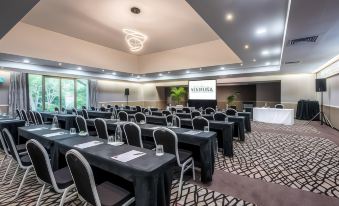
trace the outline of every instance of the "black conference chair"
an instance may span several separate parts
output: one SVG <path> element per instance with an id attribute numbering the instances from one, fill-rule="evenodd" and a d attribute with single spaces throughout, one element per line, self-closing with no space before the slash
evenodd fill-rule
<path id="1" fill-rule="evenodd" d="M 184 113 L 191 113 L 191 112 L 190 108 L 186 107 L 185 107 L 182 109 Z"/>
<path id="2" fill-rule="evenodd" d="M 103 206 L 126 205 L 126 206 L 134 203 L 135 199 L 130 192 L 110 182 L 106 181 L 98 185 L 96 185 L 91 167 L 86 159 L 76 150 L 72 149 L 66 153 L 66 161 L 69 167 L 78 193 L 81 198 L 92 205 L 99 206 L 103 205 Z"/>
<path id="3" fill-rule="evenodd" d="M 78 115 L 78 113 L 77 109 L 73 108 L 72 109 L 72 113 L 76 115 Z"/>
<path id="4" fill-rule="evenodd" d="M 138 112 L 142 112 L 142 110 L 141 106 L 136 106 L 136 111 Z"/>
<path id="5" fill-rule="evenodd" d="M 126 105 L 125 108 L 126 110 L 130 110 L 132 108 L 130 106 Z"/>
<path id="6" fill-rule="evenodd" d="M 119 105 L 116 105 L 114 106 L 117 111 L 119 109 Z"/>
<path id="7" fill-rule="evenodd" d="M 143 120 L 145 124 L 146 122 L 146 118 L 145 114 L 141 113 L 142 112 L 138 112 L 134 115 L 135 117 L 135 119 L 137 123 L 139 123 Z"/>
<path id="8" fill-rule="evenodd" d="M 165 116 L 171 115 L 171 112 L 167 110 L 163 110 L 162 113 L 163 115 L 167 115 Z"/>
<path id="9" fill-rule="evenodd" d="M 106 108 L 104 107 L 100 107 L 100 111 L 105 112 L 106 110 Z"/>
<path id="10" fill-rule="evenodd" d="M 94 124 L 95 122 L 95 127 L 98 137 L 104 139 L 108 139 L 109 137 L 108 133 L 107 126 L 106 122 L 102 119 L 100 118 L 96 118 Z"/>
<path id="11" fill-rule="evenodd" d="M 22 115 L 19 109 L 16 109 L 16 113 L 17 117 L 19 117 L 20 120 L 24 120 L 23 119 Z"/>
<path id="12" fill-rule="evenodd" d="M 88 113 L 86 109 L 82 109 L 82 113 L 84 118 L 87 119 L 89 119 Z"/>
<path id="13" fill-rule="evenodd" d="M 43 184 L 39 197 L 37 201 L 36 205 L 40 205 L 40 202 L 43 196 L 46 186 L 52 186 L 56 193 L 63 194 L 60 201 L 60 206 L 63 206 L 64 202 L 66 202 L 77 193 L 73 193 L 70 197 L 66 198 L 69 191 L 75 187 L 71 174 L 67 166 L 61 169 L 54 171 L 52 169 L 50 161 L 48 154 L 46 150 L 37 140 L 31 139 L 26 143 L 27 151 L 31 160 L 39 182 Z"/>
<path id="14" fill-rule="evenodd" d="M 276 103 L 275 108 L 280 109 L 284 109 L 284 105 L 282 104 L 277 104 Z"/>
<path id="15" fill-rule="evenodd" d="M 140 127 L 136 124 L 132 122 L 131 122 L 124 124 L 123 129 L 126 136 L 127 144 L 131 145 L 148 149 L 154 149 L 155 147 L 155 146 L 154 142 L 148 141 L 143 141 L 142 139 L 142 135 Z"/>
<path id="16" fill-rule="evenodd" d="M 215 112 L 215 110 L 213 108 L 209 107 L 205 109 L 205 114 L 214 114 Z"/>
<path id="17" fill-rule="evenodd" d="M 20 168 L 25 171 L 25 172 L 19 187 L 15 195 L 14 199 L 18 197 L 20 193 L 24 183 L 31 168 L 32 168 L 32 164 L 30 159 L 28 155 L 26 154 L 22 154 L 20 155 L 17 150 L 12 136 L 8 129 L 4 127 L 3 132 L 3 137 L 7 146 L 8 146 L 8 151 L 11 156 L 13 159 L 18 164 L 15 171 L 11 181 L 10 183 L 10 187 L 13 182 L 17 174 L 19 168 Z"/>
<path id="18" fill-rule="evenodd" d="M 55 112 L 59 112 L 59 108 L 57 107 L 55 107 L 54 110 Z"/>
<path id="19" fill-rule="evenodd" d="M 146 114 L 148 113 L 148 115 L 152 115 L 152 113 L 151 109 L 145 108 L 144 107 L 143 113 Z"/>
<path id="20" fill-rule="evenodd" d="M 37 124 L 37 120 L 36 119 L 33 111 L 29 110 L 28 112 L 29 118 L 33 124 Z"/>
<path id="21" fill-rule="evenodd" d="M 194 160 L 192 156 L 192 152 L 184 150 L 179 150 L 178 147 L 178 139 L 176 133 L 175 133 L 171 130 L 167 128 L 159 128 L 161 129 L 154 130 L 153 135 L 155 144 L 158 145 L 163 145 L 164 151 L 166 153 L 170 153 L 176 156 L 178 166 L 182 169 L 181 170 L 179 185 L 179 195 L 181 195 L 183 177 L 184 173 L 185 172 L 189 169 L 192 168 L 193 176 L 193 180 L 195 180 L 195 175 Z"/>
<path id="22" fill-rule="evenodd" d="M 108 103 L 107 108 L 111 108 L 111 104 L 110 106 Z"/>
<path id="23" fill-rule="evenodd" d="M 87 109 L 87 107 L 83 105 L 81 108 L 84 109 L 88 110 Z"/>
<path id="24" fill-rule="evenodd" d="M 231 108 L 227 109 L 225 113 L 226 113 L 227 116 L 234 116 L 238 113 L 237 112 L 235 109 Z"/>
<path id="25" fill-rule="evenodd" d="M 123 111 L 121 111 L 118 113 L 118 117 L 120 121 L 128 121 L 128 116 L 127 112 Z"/>
<path id="26" fill-rule="evenodd" d="M 194 118 L 193 118 L 192 122 L 192 126 L 194 130 L 204 130 L 204 127 L 207 126 L 208 126 L 209 129 L 209 122 L 206 118 L 202 117 L 198 117 L 198 116 Z"/>
<path id="27" fill-rule="evenodd" d="M 195 118 L 196 117 L 202 116 L 200 112 L 196 110 L 194 111 L 192 111 L 191 114 L 191 119 Z"/>
<path id="28" fill-rule="evenodd" d="M 86 132 L 88 135 L 93 136 L 97 136 L 97 132 L 95 131 L 88 131 L 87 123 L 84 117 L 79 115 L 77 116 L 76 117 L 76 122 L 78 129 L 79 132 Z"/>
<path id="29" fill-rule="evenodd" d="M 25 110 L 21 110 L 21 112 L 23 119 L 26 123 L 30 123 L 29 122 L 28 116 Z"/>
<path id="30" fill-rule="evenodd" d="M 172 114 L 177 112 L 177 109 L 173 107 L 171 107 L 170 110 Z"/>
<path id="31" fill-rule="evenodd" d="M 62 114 L 63 112 L 64 114 L 66 110 L 63 106 L 61 109 Z"/>
<path id="32" fill-rule="evenodd" d="M 225 120 L 227 116 L 227 115 L 221 112 L 218 112 L 214 114 L 214 120 L 217 121 L 225 121 Z"/>
<path id="33" fill-rule="evenodd" d="M 91 110 L 94 111 L 96 110 L 95 107 L 91 106 Z"/>
<path id="34" fill-rule="evenodd" d="M 173 114 L 166 116 L 166 119 L 167 123 L 172 123 L 172 126 L 175 126 L 180 128 L 181 126 L 181 122 L 180 118 L 176 115 L 171 115 Z M 174 121 L 174 117 L 175 119 L 177 121 Z"/>

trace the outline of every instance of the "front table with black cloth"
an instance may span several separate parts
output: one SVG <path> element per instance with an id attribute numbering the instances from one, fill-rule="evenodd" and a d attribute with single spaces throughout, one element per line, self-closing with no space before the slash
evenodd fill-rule
<path id="1" fill-rule="evenodd" d="M 303 100 L 298 101 L 298 102 L 296 114 L 296 119 L 303 120 L 308 120 L 312 119 L 315 115 L 319 113 L 320 109 L 319 102 L 317 101 Z M 313 120 L 319 121 L 319 115 Z"/>
<path id="2" fill-rule="evenodd" d="M 219 121 L 209 120 L 210 130 L 215 132 L 217 133 L 218 143 L 218 148 L 222 148 L 223 150 L 224 155 L 229 157 L 233 157 L 234 152 L 233 151 L 233 131 L 234 123 L 232 122 L 225 122 Z M 192 128 L 192 119 L 185 118 L 187 119 L 181 119 L 181 126 L 187 128 Z"/>
<path id="3" fill-rule="evenodd" d="M 173 169 L 176 164 L 174 155 L 165 153 L 163 156 L 156 156 L 154 151 L 128 145 L 116 146 L 112 146 L 105 143 L 92 147 L 81 149 L 74 147 L 74 145 L 80 144 L 92 141 L 106 141 L 95 137 L 77 137 L 55 141 L 55 147 L 59 154 L 64 154 L 71 149 L 76 149 L 86 158 L 91 165 L 118 176 L 133 182 L 135 197 L 135 204 L 138 206 L 147 206 L 170 205 L 171 188 L 173 173 Z M 131 151 L 132 150 L 136 150 L 147 154 L 124 163 L 117 160 L 112 159 L 112 157 L 118 155 Z M 58 158 L 58 155 L 54 155 L 54 158 Z"/>
<path id="4" fill-rule="evenodd" d="M 64 129 L 69 130 L 71 128 L 77 128 L 75 119 L 76 115 L 68 114 L 58 114 L 51 112 L 41 112 L 42 118 L 43 116 L 44 121 L 52 121 L 54 117 L 54 116 L 58 116 L 57 117 L 59 124 L 59 126 Z"/>
<path id="5" fill-rule="evenodd" d="M 68 130 L 60 129 L 54 130 L 50 130 L 50 126 L 46 125 L 35 125 L 31 126 L 23 127 L 18 128 L 18 132 L 19 136 L 28 140 L 30 139 L 34 139 L 40 142 L 46 149 L 50 151 L 50 152 L 52 163 L 53 170 L 58 169 L 58 162 L 52 162 L 55 160 L 54 155 L 56 154 L 54 144 L 56 140 L 58 140 L 77 137 L 79 135 L 71 135 Z M 56 132 L 64 132 L 64 134 L 55 136 L 47 137 L 43 135 L 54 133 Z M 41 130 L 29 131 L 33 129 L 38 129 L 36 128 L 46 128 Z"/>
<path id="6" fill-rule="evenodd" d="M 196 162 L 201 166 L 201 181 L 204 183 L 211 182 L 214 171 L 214 144 L 217 134 L 214 132 L 202 132 L 196 135 L 183 134 L 185 132 L 190 131 L 190 129 L 182 128 L 169 128 L 176 133 L 178 138 L 179 146 L 180 148 L 180 143 L 187 145 L 191 145 L 199 148 L 198 154 L 196 151 L 192 151 Z M 141 129 L 142 136 L 147 138 L 153 140 L 153 132 L 156 127 L 160 127 L 159 125 L 151 124 L 138 124 Z M 117 124 L 116 120 L 106 120 L 108 130 L 115 131 Z M 94 126 L 94 119 L 86 120 L 88 126 Z M 184 148 L 188 150 L 190 148 Z"/>
<path id="7" fill-rule="evenodd" d="M 4 119 L 0 119 L 0 131 L 1 131 L 5 128 L 7 128 L 10 132 L 12 135 L 16 144 L 20 144 L 20 139 L 18 135 L 18 127 L 26 126 L 25 125 L 25 121 L 23 120 L 21 120 L 5 118 Z"/>

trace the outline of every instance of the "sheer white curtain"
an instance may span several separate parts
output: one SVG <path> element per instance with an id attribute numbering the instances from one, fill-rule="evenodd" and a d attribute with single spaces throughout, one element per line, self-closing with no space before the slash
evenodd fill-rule
<path id="1" fill-rule="evenodd" d="M 15 116 L 15 112 L 16 108 L 28 110 L 28 98 L 27 79 L 27 75 L 26 73 L 16 72 L 11 72 L 10 76 L 9 97 L 9 114 Z"/>
<path id="2" fill-rule="evenodd" d="M 92 106 L 95 107 L 97 106 L 97 80 L 89 80 L 89 106 L 92 107 Z"/>

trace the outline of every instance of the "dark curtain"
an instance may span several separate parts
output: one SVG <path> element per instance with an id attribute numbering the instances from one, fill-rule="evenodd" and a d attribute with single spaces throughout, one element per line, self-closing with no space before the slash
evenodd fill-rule
<path id="1" fill-rule="evenodd" d="M 9 97 L 9 114 L 15 116 L 15 112 L 16 108 L 28 110 L 28 96 L 27 79 L 27 75 L 26 73 L 18 72 L 11 72 L 10 76 Z"/>

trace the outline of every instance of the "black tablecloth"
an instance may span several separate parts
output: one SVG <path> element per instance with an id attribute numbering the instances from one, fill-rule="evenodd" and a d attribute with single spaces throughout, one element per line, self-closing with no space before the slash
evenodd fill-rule
<path id="1" fill-rule="evenodd" d="M 111 112 L 95 111 L 88 111 L 88 114 L 89 118 L 99 118 L 110 119 L 112 115 L 112 113 Z"/>
<path id="2" fill-rule="evenodd" d="M 173 173 L 173 169 L 176 163 L 175 160 L 175 156 L 171 154 L 165 154 L 159 157 L 155 155 L 155 151 L 145 149 L 128 145 L 124 145 L 116 147 L 104 143 L 90 148 L 80 149 L 75 148 L 74 145 L 96 140 L 105 141 L 96 137 L 77 137 L 55 141 L 55 146 L 57 153 L 54 157 L 58 159 L 57 154 L 65 154 L 69 149 L 76 149 L 81 152 L 91 165 L 133 182 L 134 188 L 136 205 L 147 206 L 170 205 L 171 188 Z M 132 150 L 137 150 L 146 153 L 145 155 L 125 163 L 112 159 L 111 157 L 127 152 Z"/>
<path id="3" fill-rule="evenodd" d="M 135 110 L 119 109 L 115 111 L 117 111 L 118 114 L 120 111 L 124 111 L 128 114 L 134 114 L 138 112 Z"/>
<path id="4" fill-rule="evenodd" d="M 217 135 L 215 132 L 202 132 L 196 135 L 192 135 L 184 134 L 184 132 L 190 131 L 190 129 L 182 128 L 170 128 L 176 133 L 178 137 L 179 147 L 181 146 L 186 147 L 182 149 L 192 150 L 194 159 L 197 161 L 197 166 L 200 165 L 201 169 L 201 182 L 206 183 L 212 181 L 212 177 L 214 172 L 214 145 L 215 139 Z M 149 140 L 153 140 L 153 132 L 155 129 L 155 127 L 159 127 L 159 125 L 151 124 L 139 124 L 143 137 L 148 137 Z M 108 130 L 116 131 L 115 130 L 117 124 L 115 120 L 106 120 Z M 87 126 L 94 126 L 94 120 L 90 118 L 87 122 Z M 193 147 L 198 147 L 198 152 L 195 150 L 193 150 Z M 121 126 L 123 123 L 121 121 Z"/>
<path id="5" fill-rule="evenodd" d="M 217 133 L 218 143 L 218 147 L 223 149 L 224 155 L 230 157 L 232 157 L 234 153 L 233 152 L 233 131 L 234 123 L 230 122 L 225 122 L 219 121 L 209 120 L 210 128 L 210 130 L 215 132 Z M 187 128 L 192 128 L 192 119 L 188 118 L 182 118 L 181 121 L 181 126 Z"/>
<path id="6" fill-rule="evenodd" d="M 77 128 L 76 122 L 75 119 L 76 115 L 68 114 L 58 114 L 51 112 L 41 112 L 42 118 L 43 116 L 44 121 L 52 121 L 54 116 L 58 116 L 57 117 L 59 123 L 59 127 L 64 129 L 69 130 L 71 128 Z"/>
<path id="7" fill-rule="evenodd" d="M 25 121 L 23 120 L 19 120 L 15 119 L 3 118 L 5 119 L 0 119 L 0 131 L 2 132 L 3 129 L 6 128 L 8 129 L 13 137 L 16 144 L 20 144 L 20 139 L 18 135 L 18 127 L 26 126 L 25 125 Z"/>
<path id="8" fill-rule="evenodd" d="M 308 120 L 312 119 L 315 115 L 319 113 L 320 109 L 319 103 L 318 101 L 300 100 L 298 102 L 296 114 L 296 119 L 303 120 Z M 319 119 L 319 114 L 314 120 L 318 121 Z"/>

